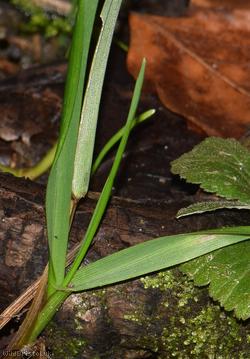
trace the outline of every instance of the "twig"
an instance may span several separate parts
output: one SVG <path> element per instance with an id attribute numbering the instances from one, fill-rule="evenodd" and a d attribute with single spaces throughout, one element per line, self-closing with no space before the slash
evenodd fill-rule
<path id="1" fill-rule="evenodd" d="M 21 311 L 34 297 L 36 293 L 42 279 L 44 275 L 47 270 L 48 265 L 47 265 L 42 275 L 27 288 L 23 293 L 4 310 L 0 315 L 0 330 L 12 319 L 18 315 Z M 70 265 L 75 255 L 81 244 L 80 242 L 79 244 L 75 245 L 69 253 L 67 257 L 67 266 Z M 94 200 L 98 200 L 100 193 L 98 192 L 89 192 L 87 197 Z"/>
<path id="2" fill-rule="evenodd" d="M 40 284 L 41 280 L 45 275 L 45 272 L 47 276 L 47 267 L 49 266 L 46 266 L 43 274 L 33 283 L 13 302 L 1 313 L 0 318 L 0 329 L 2 329 L 13 317 L 17 316 L 20 312 L 34 297 Z M 70 252 L 67 257 L 67 266 L 71 263 L 78 249 L 81 244 L 77 244 Z"/>

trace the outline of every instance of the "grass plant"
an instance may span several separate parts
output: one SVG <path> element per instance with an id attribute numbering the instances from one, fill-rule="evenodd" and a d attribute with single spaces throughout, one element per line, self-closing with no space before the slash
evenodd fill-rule
<path id="1" fill-rule="evenodd" d="M 151 240 L 118 252 L 81 268 L 82 262 L 100 225 L 111 195 L 113 185 L 132 127 L 147 117 L 151 112 L 141 116 L 137 122 L 134 120 L 142 88 L 146 63 L 144 59 L 138 75 L 128 116 L 125 126 L 114 136 L 103 150 L 97 160 L 97 164 L 92 165 L 96 126 L 100 103 L 102 88 L 108 56 L 116 21 L 121 4 L 121 0 L 106 0 L 100 14 L 102 25 L 93 59 L 89 58 L 89 51 L 99 0 L 79 0 L 75 26 L 73 35 L 65 93 L 60 134 L 48 182 L 46 196 L 46 207 L 47 229 L 49 249 L 49 270 L 44 275 L 27 318 L 8 349 L 20 349 L 25 345 L 34 342 L 51 319 L 65 299 L 74 291 L 81 291 L 123 281 L 179 264 L 226 246 L 248 240 L 250 236 L 250 226 L 225 228 L 186 234 L 173 235 Z M 67 268 L 67 256 L 70 227 L 77 204 L 87 194 L 91 172 L 95 171 L 97 167 L 109 149 L 119 141 L 119 146 L 111 170 L 101 193 L 87 230 L 71 265 Z"/>

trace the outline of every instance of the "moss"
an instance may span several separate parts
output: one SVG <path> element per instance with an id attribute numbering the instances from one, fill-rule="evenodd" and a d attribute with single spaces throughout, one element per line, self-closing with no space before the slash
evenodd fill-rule
<path id="1" fill-rule="evenodd" d="M 145 289 L 151 288 L 155 289 L 156 288 L 161 290 L 162 291 L 166 290 L 167 289 L 172 289 L 174 286 L 176 281 L 172 271 L 163 271 L 154 276 L 146 276 L 142 278 L 141 277 L 141 282 L 142 282 Z"/>
<path id="2" fill-rule="evenodd" d="M 90 316 L 91 316 L 91 310 L 93 310 L 93 308 L 102 308 L 105 312 L 106 308 L 106 299 L 105 297 L 106 291 L 105 289 L 101 289 L 94 292 L 92 292 L 91 296 L 85 293 L 71 295 L 70 300 L 74 307 L 73 312 L 74 310 L 74 315 L 73 319 L 75 330 L 82 335 L 82 331 L 84 330 L 84 324 L 86 319 Z"/>
<path id="3" fill-rule="evenodd" d="M 202 309 L 196 317 L 187 318 L 181 317 L 175 320 L 172 327 L 167 327 L 163 328 L 161 339 L 162 344 L 166 351 L 170 352 L 173 357 L 192 358 L 215 358 L 219 359 L 248 358 L 250 353 L 233 353 L 236 344 L 241 342 L 242 338 L 241 338 L 238 325 L 235 320 L 223 314 L 218 306 L 210 306 Z"/>
<path id="4" fill-rule="evenodd" d="M 53 347 L 51 348 L 53 357 L 58 359 L 63 358 L 74 358 L 81 354 L 83 350 L 87 344 L 85 340 L 84 340 L 82 336 L 70 336 L 68 331 L 63 328 L 62 326 L 58 326 L 55 322 L 51 322 L 47 330 L 46 329 L 46 334 L 47 338 L 53 338 Z M 50 344 L 49 339 L 46 343 Z"/>
<path id="5" fill-rule="evenodd" d="M 127 315 L 125 313 L 124 318 L 126 320 L 127 320 L 135 322 L 141 322 L 141 315 L 138 315 L 138 312 L 134 312 L 133 314 Z"/>
<path id="6" fill-rule="evenodd" d="M 105 290 L 98 290 L 89 297 L 86 293 L 78 294 L 72 294 L 65 302 L 63 306 L 63 311 L 65 312 L 65 316 L 64 320 L 57 320 L 57 318 L 50 323 L 45 333 L 47 345 L 52 352 L 52 357 L 57 359 L 70 358 L 80 358 L 85 351 L 88 351 L 88 342 L 84 337 L 83 332 L 83 321 L 85 316 L 88 316 L 88 311 L 93 307 L 94 303 L 104 296 Z M 71 313 L 71 317 L 68 317 L 67 312 Z M 94 357 L 94 359 L 98 359 L 98 357 Z"/>
<path id="7" fill-rule="evenodd" d="M 196 295 L 196 290 L 191 281 L 190 281 L 185 277 L 180 275 L 175 271 L 168 270 L 160 272 L 153 276 L 146 276 L 140 279 L 145 289 L 157 289 L 163 291 L 169 290 L 173 291 L 173 295 L 178 301 L 177 303 L 178 307 L 183 307 L 188 304 L 189 300 L 197 302 L 198 299 Z M 169 305 L 169 301 L 161 303 L 166 307 L 170 306 Z M 176 281 L 178 277 L 180 280 Z"/>
<path id="8" fill-rule="evenodd" d="M 83 352 L 87 348 L 88 344 L 87 340 L 84 340 L 83 333 L 85 329 L 84 322 L 86 320 L 90 310 L 94 308 L 105 308 L 105 299 L 106 289 L 101 289 L 94 292 L 92 292 L 90 296 L 87 292 L 80 293 L 74 293 L 70 295 L 64 303 L 61 310 L 61 317 L 57 318 L 57 316 L 50 323 L 45 332 L 45 335 L 47 344 L 52 346 L 52 351 L 55 358 L 64 358 L 61 353 L 71 351 L 71 355 L 69 358 L 77 357 L 78 352 Z M 71 336 L 73 332 L 74 337 Z M 72 337 L 74 340 L 70 341 Z"/>
<path id="9" fill-rule="evenodd" d="M 54 336 L 52 349 L 55 357 L 59 359 L 66 357 L 79 358 L 86 354 L 86 357 L 93 357 L 102 353 L 110 353 L 114 350 L 119 350 L 123 348 L 124 342 L 119 344 L 119 337 L 114 337 L 112 325 L 108 328 L 106 323 L 107 297 L 112 296 L 118 304 L 120 300 L 129 304 L 123 312 L 123 319 L 130 322 L 129 331 L 138 335 L 126 336 L 126 347 L 141 348 L 148 352 L 156 353 L 158 359 L 173 358 L 190 359 L 188 358 L 245 359 L 250 358 L 249 339 L 249 331 L 229 314 L 223 312 L 219 306 L 210 301 L 206 289 L 195 288 L 189 280 L 176 270 L 172 270 L 145 277 L 136 283 L 136 287 L 144 286 L 148 293 L 142 297 L 146 299 L 137 306 L 137 298 L 132 290 L 121 290 L 121 286 L 127 287 L 123 284 L 90 293 L 74 294 L 65 302 L 64 307 L 65 318 L 61 318 L 59 324 L 52 324 L 46 337 Z M 99 318 L 98 329 L 95 342 L 92 337 L 88 335 L 88 321 L 93 324 L 90 318 Z M 93 314 L 93 310 L 101 310 L 98 315 Z M 70 332 L 75 334 L 72 340 Z M 88 337 L 90 342 L 82 339 Z M 103 319 L 104 327 L 100 326 Z M 66 326 L 67 332 L 63 330 Z M 70 313 L 69 318 L 66 313 Z"/>
<path id="10" fill-rule="evenodd" d="M 40 7 L 28 0 L 11 0 L 11 3 L 20 9 L 27 17 L 29 20 L 21 25 L 21 30 L 25 32 L 39 32 L 43 33 L 47 37 L 56 36 L 60 34 L 67 34 L 71 33 L 72 28 L 71 17 L 65 18 L 55 14 L 50 14 L 46 12 Z"/>
<path id="11" fill-rule="evenodd" d="M 141 308 L 140 311 L 126 313 L 124 318 L 133 322 L 140 326 L 146 327 L 147 336 L 138 336 L 137 341 L 139 345 L 145 348 L 150 348 L 153 352 L 158 353 L 158 358 L 174 357 L 179 358 L 206 358 L 229 359 L 245 359 L 250 358 L 250 351 L 248 343 L 249 338 L 243 330 L 243 325 L 230 314 L 224 313 L 219 306 L 209 300 L 206 289 L 195 288 L 191 282 L 184 276 L 175 270 L 167 270 L 151 276 L 147 276 L 141 279 L 144 288 L 152 292 L 153 297 L 164 298 L 157 307 L 153 315 L 145 315 L 145 308 Z M 157 323 L 158 328 L 153 327 L 155 318 L 158 318 Z M 170 292 L 166 297 L 164 292 Z M 159 335 L 154 333 L 160 331 Z"/>

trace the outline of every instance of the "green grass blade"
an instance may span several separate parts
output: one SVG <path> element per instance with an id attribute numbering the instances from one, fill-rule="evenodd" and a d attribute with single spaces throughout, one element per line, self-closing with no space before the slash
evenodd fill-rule
<path id="1" fill-rule="evenodd" d="M 141 91 L 145 69 L 145 60 L 144 60 L 137 80 L 126 124 L 124 129 L 122 138 L 110 173 L 100 197 L 85 236 L 83 244 L 73 264 L 66 277 L 62 286 L 49 297 L 47 303 L 39 315 L 35 326 L 29 341 L 32 343 L 45 327 L 49 321 L 54 315 L 58 308 L 71 292 L 68 290 L 67 286 L 77 270 L 85 254 L 88 249 L 94 235 L 99 224 L 108 202 L 112 188 L 114 180 L 122 158 L 129 135 L 137 107 Z"/>
<path id="2" fill-rule="evenodd" d="M 82 261 L 91 243 L 105 211 L 110 197 L 113 185 L 127 142 L 131 129 L 133 120 L 135 116 L 142 88 L 144 77 L 146 63 L 145 59 L 144 59 L 137 79 L 131 104 L 126 124 L 123 131 L 123 135 L 115 157 L 115 159 L 112 167 L 97 204 L 86 233 L 84 238 L 82 247 L 81 247 L 77 256 L 70 270 L 67 275 L 65 280 L 64 285 L 68 284 L 76 272 Z"/>
<path id="3" fill-rule="evenodd" d="M 78 199 L 85 196 L 88 190 L 89 182 L 91 171 L 95 137 L 100 101 L 107 62 L 115 26 L 121 3 L 121 0 L 106 0 L 101 13 L 102 27 L 93 59 L 83 105 L 76 152 L 74 167 L 74 173 L 72 191 L 74 197 Z"/>
<path id="4" fill-rule="evenodd" d="M 94 162 L 92 168 L 92 172 L 91 174 L 93 175 L 101 164 L 104 158 L 107 154 L 112 148 L 121 138 L 123 134 L 125 127 L 122 127 L 121 129 L 114 134 L 104 146 Z M 133 120 L 131 127 L 131 130 L 136 126 L 141 123 L 148 119 L 155 113 L 155 109 L 151 109 L 141 114 Z"/>
<path id="5" fill-rule="evenodd" d="M 57 142 L 47 153 L 37 164 L 32 167 L 26 168 L 13 168 L 6 166 L 0 164 L 0 171 L 10 173 L 17 177 L 24 177 L 29 179 L 34 180 L 38 178 L 43 174 L 48 171 L 52 164 L 55 157 L 56 150 L 57 146 Z M 95 173 L 101 164 L 103 160 L 107 154 L 117 142 L 121 139 L 123 132 L 124 128 L 119 129 L 108 141 L 104 146 L 94 162 L 92 169 L 91 176 Z M 155 113 L 155 109 L 150 109 L 141 114 L 133 120 L 131 129 L 135 128 L 138 125 L 151 117 Z"/>
<path id="6" fill-rule="evenodd" d="M 224 227 L 220 228 L 212 229 L 201 231 L 199 231 L 199 233 L 204 234 L 208 233 L 209 234 L 224 234 L 243 235 L 250 235 L 250 226 L 237 226 L 233 227 Z"/>
<path id="7" fill-rule="evenodd" d="M 232 227 L 208 230 L 203 232 L 177 235 L 159 238 L 149 241 L 121 251 L 106 257 L 87 266 L 79 269 L 71 283 L 75 288 L 70 288 L 66 291 L 58 291 L 51 297 L 39 316 L 30 341 L 32 343 L 41 332 L 64 300 L 70 295 L 70 291 L 86 290 L 118 282 L 154 271 L 169 267 L 171 265 L 177 264 L 183 261 L 187 261 L 193 258 L 223 247 L 245 241 L 250 237 L 250 226 L 242 226 L 240 227 Z M 152 267 L 152 255 L 155 256 L 155 262 Z M 224 230 L 225 234 L 221 234 Z M 184 252 L 188 249 L 188 253 Z"/>
<path id="8" fill-rule="evenodd" d="M 13 168 L 6 166 L 0 164 L 0 171 L 1 171 L 12 174 L 17 177 L 23 177 L 28 178 L 32 180 L 34 180 L 39 177 L 43 174 L 50 168 L 54 158 L 55 157 L 56 149 L 57 144 L 55 144 L 47 153 L 37 164 L 32 167 L 24 168 Z"/>
<path id="9" fill-rule="evenodd" d="M 59 141 L 55 159 L 50 174 L 47 187 L 46 198 L 46 208 L 47 228 L 50 258 L 49 261 L 49 280 L 48 291 L 50 295 L 54 286 L 61 285 L 64 278 L 65 270 L 66 253 L 70 221 L 70 211 L 71 191 L 73 172 L 73 167 L 77 135 L 81 110 L 83 89 L 86 70 L 89 47 L 98 1 L 96 0 L 89 1 L 85 0 L 78 3 L 78 11 L 73 36 L 66 84 L 61 127 Z"/>
<path id="10" fill-rule="evenodd" d="M 92 35 L 93 27 L 99 0 L 78 0 L 78 8 L 75 25 L 73 33 L 67 76 L 65 87 L 60 133 L 56 156 L 57 159 L 67 134 L 72 118 L 77 122 L 77 131 L 79 126 L 81 107 L 82 109 L 82 99 L 84 84 L 86 76 L 86 72 L 90 43 Z"/>
<path id="11" fill-rule="evenodd" d="M 249 239 L 250 235 L 243 235 L 200 233 L 191 233 L 189 234 L 184 234 L 169 236 L 151 240 L 127 249 L 120 251 L 79 269 L 70 284 L 74 291 L 80 291 L 115 283 L 130 279 L 166 268 L 182 263 L 223 247 Z"/>

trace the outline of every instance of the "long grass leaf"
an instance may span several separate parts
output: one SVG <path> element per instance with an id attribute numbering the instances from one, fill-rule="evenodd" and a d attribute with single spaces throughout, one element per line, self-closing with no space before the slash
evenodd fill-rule
<path id="1" fill-rule="evenodd" d="M 137 107 L 141 91 L 144 76 L 145 66 L 145 61 L 144 59 L 136 84 L 126 124 L 124 129 L 122 138 L 110 173 L 100 197 L 84 239 L 83 244 L 75 260 L 64 281 L 63 286 L 52 294 L 48 299 L 48 301 L 39 315 L 32 333 L 29 339 L 32 343 L 44 328 L 49 321 L 53 316 L 58 308 L 71 292 L 66 288 L 77 270 L 92 240 L 107 205 L 110 195 L 115 177 L 121 161 L 132 125 L 133 120 Z"/>
<path id="2" fill-rule="evenodd" d="M 46 195 L 46 207 L 47 229 L 49 245 L 50 262 L 49 269 L 49 292 L 53 291 L 53 286 L 61 284 L 64 278 L 65 270 L 66 253 L 70 220 L 70 212 L 71 190 L 76 142 L 80 116 L 84 81 L 85 77 L 89 47 L 98 1 L 99 0 L 92 0 L 91 2 L 79 0 L 78 5 L 78 11 L 74 31 L 70 56 L 63 108 L 60 136 L 55 159 L 49 177 Z"/>
<path id="3" fill-rule="evenodd" d="M 142 88 L 144 77 L 146 63 L 145 59 L 144 59 L 137 79 L 132 100 L 131 103 L 129 112 L 125 127 L 124 128 L 122 138 L 116 154 L 114 162 L 108 177 L 102 191 L 93 214 L 89 225 L 84 238 L 82 247 L 81 247 L 77 256 L 69 272 L 63 285 L 67 285 L 74 275 L 76 271 L 80 265 L 90 245 L 103 216 L 107 206 L 111 193 L 113 185 L 127 142 L 131 129 L 133 120 L 135 116 Z"/>
<path id="4" fill-rule="evenodd" d="M 73 279 L 70 286 L 75 291 L 80 291 L 98 287 L 123 281 L 153 272 L 179 264 L 208 253 L 217 249 L 249 239 L 250 233 L 246 235 L 218 234 L 209 234 L 192 233 L 190 234 L 183 234 L 163 237 L 142 243 L 127 249 L 122 250 L 86 266 L 79 269 Z"/>
<path id="5" fill-rule="evenodd" d="M 91 67 L 82 110 L 76 153 L 74 167 L 74 173 L 72 191 L 74 197 L 78 199 L 85 196 L 88 190 L 89 182 L 91 171 L 97 121 L 99 110 L 100 101 L 108 57 L 114 30 L 121 3 L 121 0 L 106 0 L 101 13 L 102 26 Z"/>
<path id="6" fill-rule="evenodd" d="M 82 98 L 86 73 L 90 43 L 93 31 L 93 27 L 99 0 L 77 0 L 78 8 L 72 39 L 66 82 L 65 87 L 63 105 L 59 139 L 57 147 L 56 159 L 59 155 L 67 134 L 70 124 L 73 118 L 77 123 L 77 132 L 79 124 L 82 105 Z"/>
<path id="7" fill-rule="evenodd" d="M 115 133 L 104 146 L 98 155 L 93 164 L 91 174 L 93 175 L 97 170 L 101 164 L 103 160 L 107 154 L 112 148 L 121 138 L 123 134 L 124 130 L 125 127 L 123 127 Z M 132 129 L 139 124 L 150 118 L 155 112 L 154 108 L 149 110 L 141 114 L 133 120 L 131 128 Z"/>

